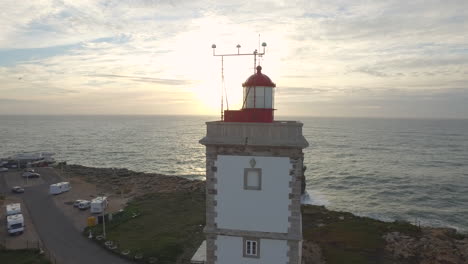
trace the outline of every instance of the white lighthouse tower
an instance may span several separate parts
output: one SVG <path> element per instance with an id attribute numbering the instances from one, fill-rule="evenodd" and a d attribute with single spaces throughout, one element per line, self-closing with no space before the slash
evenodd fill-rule
<path id="1" fill-rule="evenodd" d="M 307 147 L 308 143 L 302 134 L 302 123 L 295 121 L 274 121 L 274 90 L 276 85 L 262 72 L 262 68 L 258 66 L 255 73 L 243 83 L 244 95 L 242 109 L 236 111 L 224 110 L 224 120 L 211 122 L 207 122 L 207 135 L 199 142 L 206 146 L 206 264 L 301 264 L 302 233 L 301 208 L 301 189 L 303 174 L 303 149 Z"/>

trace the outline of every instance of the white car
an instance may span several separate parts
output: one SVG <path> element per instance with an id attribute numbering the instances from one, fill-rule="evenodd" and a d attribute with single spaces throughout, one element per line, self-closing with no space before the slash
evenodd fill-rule
<path id="1" fill-rule="evenodd" d="M 7 172 L 8 170 L 8 168 L 0 167 L 0 172 Z"/>
<path id="2" fill-rule="evenodd" d="M 82 200 L 78 199 L 79 200 L 75 200 L 73 204 L 73 207 L 78 207 L 81 202 L 85 201 L 86 200 Z"/>
<path id="3" fill-rule="evenodd" d="M 39 173 L 31 172 L 24 172 L 22 175 L 22 177 L 29 178 L 36 178 L 40 177 L 40 174 Z"/>
<path id="4" fill-rule="evenodd" d="M 12 188 L 12 192 L 15 193 L 24 193 L 24 188 L 23 188 L 20 186 L 15 186 Z"/>
<path id="5" fill-rule="evenodd" d="M 78 206 L 79 209 L 81 210 L 85 210 L 89 208 L 90 208 L 91 204 L 91 202 L 87 200 L 84 200 L 80 202 Z"/>

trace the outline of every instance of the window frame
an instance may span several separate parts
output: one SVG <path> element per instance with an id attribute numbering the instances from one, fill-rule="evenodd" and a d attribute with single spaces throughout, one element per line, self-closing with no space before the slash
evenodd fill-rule
<path id="1" fill-rule="evenodd" d="M 260 240 L 259 238 L 245 237 L 243 239 L 243 257 L 248 258 L 260 258 Z M 255 252 L 257 254 L 248 254 L 248 252 L 247 252 L 249 248 L 247 245 L 248 242 L 255 243 Z M 250 251 L 251 249 L 251 252 L 254 247 L 251 246 Z"/>
<path id="2" fill-rule="evenodd" d="M 244 168 L 244 190 L 261 190 L 262 188 L 262 169 L 260 168 Z M 259 178 L 258 181 L 258 187 L 252 186 L 248 186 L 248 173 L 251 171 L 257 171 L 258 173 Z"/>

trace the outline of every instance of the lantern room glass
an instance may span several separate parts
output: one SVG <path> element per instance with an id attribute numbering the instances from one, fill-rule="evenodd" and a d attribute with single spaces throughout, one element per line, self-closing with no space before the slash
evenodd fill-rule
<path id="1" fill-rule="evenodd" d="M 258 108 L 273 109 L 274 95 L 273 87 L 267 87 L 260 86 L 256 87 L 244 87 L 244 108 Z"/>

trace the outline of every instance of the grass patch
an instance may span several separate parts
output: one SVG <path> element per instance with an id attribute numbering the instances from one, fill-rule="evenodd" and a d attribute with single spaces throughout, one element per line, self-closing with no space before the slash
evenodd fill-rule
<path id="1" fill-rule="evenodd" d="M 364 217 L 356 216 L 350 213 L 330 211 L 320 206 L 306 205 L 302 207 L 303 225 L 303 233 L 304 239 L 318 243 L 322 249 L 325 260 L 329 264 L 351 263 L 355 264 L 380 263 L 389 263 L 384 254 L 385 241 L 382 236 L 386 233 L 391 232 L 400 232 L 415 237 L 420 236 L 420 232 L 419 228 L 406 222 L 384 222 Z"/>
<path id="2" fill-rule="evenodd" d="M 50 262 L 43 256 L 39 255 L 39 251 L 30 249 L 12 250 L 0 249 L 0 263 L 4 263 L 27 264 L 50 264 Z"/>
<path id="3" fill-rule="evenodd" d="M 107 239 L 114 242 L 118 247 L 115 251 L 118 255 L 125 250 L 129 251 L 128 257 L 133 259 L 137 255 L 142 254 L 141 263 L 150 263 L 150 259 L 157 259 L 159 264 L 188 263 L 200 244 L 204 240 L 203 227 L 205 223 L 205 193 L 193 193 L 160 193 L 150 194 L 137 198 L 128 204 L 124 211 L 114 216 L 112 221 L 106 223 Z M 383 235 L 389 232 L 399 232 L 414 237 L 422 236 L 419 228 L 407 222 L 384 222 L 364 217 L 356 216 L 350 213 L 330 211 L 320 206 L 306 205 L 302 207 L 303 232 L 304 239 L 316 242 L 322 249 L 323 256 L 327 264 L 340 264 L 344 263 L 363 264 L 377 263 L 384 264 L 392 263 L 392 259 L 386 256 L 384 251 L 385 243 Z M 91 228 L 94 235 L 102 233 L 102 225 Z M 104 246 L 104 240 L 98 242 Z M 84 234 L 88 235 L 89 228 Z"/>
<path id="4" fill-rule="evenodd" d="M 189 263 L 192 256 L 204 239 L 203 228 L 205 221 L 205 198 L 204 193 L 158 193 L 156 194 L 151 194 L 140 197 L 130 202 L 123 212 L 115 216 L 112 221 L 106 222 L 107 240 L 111 240 L 118 246 L 117 253 L 127 250 L 130 251 L 129 257 L 133 258 L 137 254 L 143 254 L 142 262 L 149 262 L 150 258 L 157 258 L 159 263 Z M 91 228 L 94 234 L 102 234 L 102 225 Z M 87 234 L 89 230 L 84 232 Z"/>

